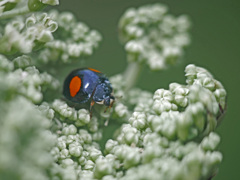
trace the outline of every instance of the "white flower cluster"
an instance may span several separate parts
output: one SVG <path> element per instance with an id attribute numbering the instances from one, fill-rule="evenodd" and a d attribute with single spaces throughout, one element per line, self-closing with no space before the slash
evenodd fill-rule
<path id="1" fill-rule="evenodd" d="M 55 162 L 50 169 L 50 177 L 53 179 L 67 179 L 74 180 L 79 178 L 84 179 L 93 178 L 93 169 L 97 169 L 98 165 L 100 169 L 99 171 L 106 169 L 100 160 L 103 155 L 100 149 L 99 142 L 102 138 L 102 133 L 99 127 L 99 123 L 96 117 L 92 117 L 91 122 L 89 113 L 86 109 L 75 110 L 75 108 L 70 107 L 64 102 L 60 100 L 56 100 L 51 104 L 43 103 L 39 108 L 49 119 L 53 121 L 52 131 L 56 133 L 58 137 L 56 141 L 55 147 L 52 148 L 50 153 Z M 104 163 L 108 166 L 111 166 L 106 162 Z M 114 160 L 112 158 L 112 163 Z"/>
<path id="2" fill-rule="evenodd" d="M 45 43 L 53 40 L 52 32 L 56 31 L 57 27 L 58 27 L 56 22 L 51 19 L 46 13 L 41 13 L 43 14 L 33 14 L 29 17 L 25 19 L 21 17 L 15 19 L 6 24 L 5 29 L 1 31 L 0 32 L 0 53 L 13 54 L 17 52 L 26 53 L 30 53 L 33 49 L 37 49 L 40 46 Z"/>
<path id="3" fill-rule="evenodd" d="M 69 63 L 73 60 L 79 59 L 79 58 L 87 56 L 92 55 L 94 49 L 98 47 L 98 45 L 102 38 L 100 34 L 95 30 L 90 30 L 88 26 L 83 23 L 76 20 L 73 14 L 69 12 L 59 13 L 56 11 L 50 11 L 49 15 L 57 22 L 59 27 L 54 36 L 54 40 L 46 44 L 44 49 L 40 52 L 39 59 L 43 63 L 47 63 L 50 61 L 54 62 L 59 60 L 65 63 Z"/>
<path id="4" fill-rule="evenodd" d="M 225 108 L 226 96 L 226 92 L 223 86 L 219 81 L 215 80 L 212 76 L 206 69 L 192 65 L 188 65 L 185 70 L 186 75 L 187 79 L 187 83 L 190 85 L 198 85 L 203 87 L 207 89 L 211 92 L 212 92 L 217 101 L 223 110 Z M 194 93 L 192 96 L 193 100 L 195 98 L 199 98 L 206 103 L 208 102 L 206 101 L 210 101 L 207 96 L 204 96 L 203 98 L 202 94 L 196 94 L 199 97 L 194 97 L 195 94 Z"/>
<path id="5" fill-rule="evenodd" d="M 89 127 L 90 134 L 87 130 L 81 129 L 77 130 L 77 127 L 71 124 L 72 125 L 63 124 L 62 130 L 58 138 L 56 147 L 55 147 L 50 151 L 56 162 L 54 166 L 51 171 L 53 179 L 59 177 L 65 179 L 77 179 L 77 177 L 82 177 L 87 176 L 87 174 L 92 176 L 93 172 L 92 172 L 96 165 L 97 167 L 97 159 L 103 156 L 99 146 L 96 142 L 96 137 Z"/>
<path id="6" fill-rule="evenodd" d="M 51 167 L 54 161 L 53 157 L 49 152 L 50 148 L 55 144 L 56 140 L 56 136 L 51 133 L 49 129 L 51 125 L 50 121 L 42 115 L 42 114 L 30 101 L 23 97 L 17 97 L 11 100 L 2 98 L 2 89 L 0 89 L 0 94 L 1 98 L 0 105 L 1 122 L 0 131 L 0 178 L 3 179 L 23 179 L 27 180 L 36 179 L 48 179 L 48 171 Z"/>
<path id="7" fill-rule="evenodd" d="M 2 73 L 1 76 L 0 81 L 1 85 L 0 89 L 2 90 L 3 96 L 3 97 L 8 98 L 12 98 L 16 96 L 14 95 L 20 95 L 24 96 L 30 100 L 35 103 L 37 103 L 41 102 L 43 97 L 42 91 L 46 86 L 47 88 L 56 90 L 59 86 L 59 81 L 52 77 L 52 76 L 45 72 L 44 73 L 40 73 L 38 69 L 37 70 L 35 66 L 29 66 L 30 64 L 31 58 L 28 56 L 21 56 L 13 60 L 13 62 L 9 61 L 6 57 L 0 55 L 0 64 L 2 65 L 0 69 L 1 70 L 5 71 L 5 73 Z M 25 67 L 25 69 L 24 70 L 18 67 Z M 9 96 L 14 96 L 12 97 Z"/>
<path id="8" fill-rule="evenodd" d="M 64 102 L 60 100 L 55 100 L 52 105 L 55 112 L 59 114 L 59 118 L 64 121 L 65 119 L 66 118 L 74 123 L 78 127 L 83 126 L 89 123 L 90 121 L 90 116 L 89 112 L 85 109 L 82 109 L 78 110 L 78 111 L 73 108 L 68 106 L 67 103 Z"/>
<path id="9" fill-rule="evenodd" d="M 161 70 L 165 68 L 169 65 L 175 64 L 183 55 L 183 48 L 189 44 L 190 40 L 188 32 L 190 25 L 188 18 L 184 15 L 177 17 L 167 14 L 167 7 L 161 4 L 156 4 L 152 5 L 143 6 L 137 9 L 133 8 L 126 11 L 120 20 L 119 24 L 120 34 L 120 38 L 125 45 L 125 49 L 127 52 L 127 56 L 129 61 L 134 61 L 147 63 L 151 70 Z"/>
<path id="10" fill-rule="evenodd" d="M 216 151 L 217 146 L 221 140 L 217 134 L 212 132 L 216 127 L 219 113 L 222 113 L 219 106 L 222 101 L 226 101 L 226 92 L 219 82 L 212 77 L 209 72 L 202 68 L 197 67 L 193 65 L 186 66 L 187 85 L 182 85 L 175 83 L 170 84 L 169 90 L 160 89 L 155 92 L 153 96 L 153 100 L 145 104 L 148 108 L 154 111 L 135 111 L 129 119 L 127 124 L 122 125 L 116 140 L 110 140 L 106 143 L 105 150 L 108 155 L 114 155 L 116 160 L 121 166 L 102 178 L 105 179 L 152 179 L 152 177 L 159 179 L 205 179 L 211 177 L 217 170 L 217 165 L 222 161 L 222 156 L 220 152 Z M 215 86 L 210 91 L 208 87 L 197 82 L 206 82 L 206 80 L 214 82 Z M 216 91 L 224 91 L 225 95 L 218 98 Z M 194 71 L 194 75 L 190 78 L 188 73 Z M 135 94 L 142 95 L 137 90 Z M 126 173 L 123 172 L 122 169 L 126 169 Z M 103 175 L 108 172 L 102 172 Z"/>

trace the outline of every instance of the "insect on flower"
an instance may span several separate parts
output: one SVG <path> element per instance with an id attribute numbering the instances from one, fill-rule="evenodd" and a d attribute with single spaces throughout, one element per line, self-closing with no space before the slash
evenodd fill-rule
<path id="1" fill-rule="evenodd" d="M 91 100 L 90 109 L 90 115 L 93 106 L 95 103 L 99 104 L 103 104 L 108 107 L 104 110 L 106 111 L 107 109 L 112 107 L 115 100 L 115 98 L 112 94 L 113 89 L 112 88 L 110 83 L 108 79 L 104 74 L 97 70 L 90 68 L 80 68 L 82 69 L 77 69 L 72 71 L 66 78 L 64 82 L 63 91 L 63 95 L 69 100 L 76 103 L 85 103 Z"/>

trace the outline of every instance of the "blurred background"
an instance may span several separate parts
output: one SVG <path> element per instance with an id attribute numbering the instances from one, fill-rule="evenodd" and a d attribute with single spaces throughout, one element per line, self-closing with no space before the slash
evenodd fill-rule
<path id="1" fill-rule="evenodd" d="M 72 0 L 70 1 L 61 1 L 60 6 L 56 7 L 61 11 L 70 11 L 75 14 L 79 21 L 85 22 L 89 27 L 97 30 L 103 35 L 103 40 L 100 46 L 92 56 L 87 61 L 86 66 L 98 69 L 110 76 L 124 71 L 127 65 L 125 52 L 123 47 L 118 40 L 118 20 L 128 7 L 138 7 L 142 5 L 160 2 L 167 5 L 170 13 L 176 16 L 183 14 L 188 14 L 192 22 L 191 34 L 192 38 L 192 43 L 187 49 L 182 62 L 178 65 L 162 72 L 151 72 L 146 68 L 139 79 L 137 86 L 152 92 L 159 88 L 168 88 L 168 84 L 172 82 L 185 83 L 184 70 L 185 66 L 191 63 L 208 69 L 214 76 L 218 80 L 225 86 L 228 94 L 228 104 L 226 116 L 217 130 L 222 139 L 219 148 L 224 157 L 218 175 L 213 179 L 218 180 L 224 180 L 229 179 L 234 180 L 240 179 L 240 171 L 238 170 L 240 159 L 240 131 L 240 121 L 238 115 L 238 111 L 240 114 L 240 107 L 238 103 L 240 100 L 239 92 L 240 88 L 240 0 L 221 0 L 201 1 L 183 0 L 179 1 L 173 0 L 106 0 Z"/>

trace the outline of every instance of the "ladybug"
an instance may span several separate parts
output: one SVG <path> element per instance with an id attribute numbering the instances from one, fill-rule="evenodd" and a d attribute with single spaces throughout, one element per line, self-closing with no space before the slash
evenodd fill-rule
<path id="1" fill-rule="evenodd" d="M 110 83 L 108 79 L 104 74 L 99 71 L 95 69 L 89 68 L 80 68 L 82 69 L 77 69 L 72 71 L 66 78 L 64 82 L 63 89 L 63 95 L 69 100 L 76 103 L 85 103 L 91 100 L 90 109 L 90 113 L 92 108 L 92 107 L 95 103 L 100 104 L 107 106 L 106 111 L 107 109 L 112 107 L 115 100 L 115 98 L 112 94 L 113 89 L 112 88 Z"/>

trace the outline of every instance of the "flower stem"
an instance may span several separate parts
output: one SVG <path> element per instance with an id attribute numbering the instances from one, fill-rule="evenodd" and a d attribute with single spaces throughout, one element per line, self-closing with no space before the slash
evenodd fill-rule
<path id="1" fill-rule="evenodd" d="M 21 15 L 25 14 L 30 13 L 30 12 L 29 8 L 25 6 L 25 7 L 20 8 L 11 10 L 12 11 L 7 11 L 1 14 L 0 16 L 0 20 L 5 19 L 11 18 L 17 16 L 17 15 Z"/>
<path id="2" fill-rule="evenodd" d="M 142 69 L 142 64 L 135 62 L 131 62 L 133 63 L 129 63 L 124 73 L 123 77 L 126 83 L 125 92 L 127 91 L 135 85 L 140 74 Z"/>

